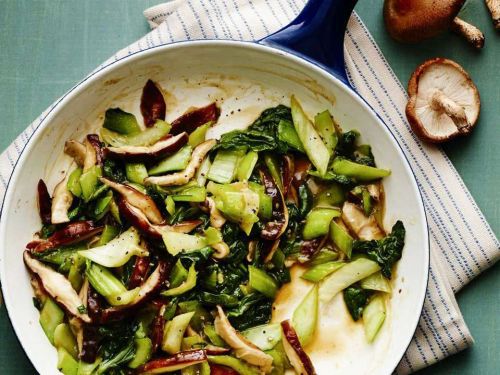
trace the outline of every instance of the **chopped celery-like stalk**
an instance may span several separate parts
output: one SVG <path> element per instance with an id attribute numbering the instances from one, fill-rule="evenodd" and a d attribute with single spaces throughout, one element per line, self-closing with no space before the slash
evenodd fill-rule
<path id="1" fill-rule="evenodd" d="M 322 280 L 327 276 L 334 272 L 344 265 L 346 263 L 340 262 L 325 262 L 327 263 L 318 264 L 308 269 L 301 277 L 306 280 L 313 282 L 318 282 Z"/>
<path id="2" fill-rule="evenodd" d="M 86 262 L 85 258 L 75 253 L 71 258 L 71 264 L 68 275 L 68 280 L 76 291 L 79 291 L 81 287 L 83 282 L 83 278 L 82 273 Z"/>
<path id="3" fill-rule="evenodd" d="M 162 235 L 163 241 L 169 253 L 174 256 L 182 252 L 187 252 L 197 250 L 207 246 L 205 238 L 194 235 L 192 235 L 170 231 L 165 231 Z"/>
<path id="4" fill-rule="evenodd" d="M 81 197 L 82 193 L 82 189 L 80 183 L 80 178 L 82 174 L 82 170 L 81 168 L 77 168 L 69 175 L 67 183 L 67 188 L 73 195 L 77 197 Z"/>
<path id="5" fill-rule="evenodd" d="M 78 356 L 78 349 L 76 340 L 70 328 L 69 324 L 65 323 L 60 323 L 56 328 L 54 332 L 54 346 L 57 348 L 63 347 L 72 357 L 77 358 Z"/>
<path id="6" fill-rule="evenodd" d="M 152 343 L 150 338 L 145 337 L 143 338 L 135 339 L 135 354 L 133 359 L 128 363 L 128 367 L 134 369 L 140 366 L 145 363 L 150 359 L 152 352 Z"/>
<path id="7" fill-rule="evenodd" d="M 361 164 L 356 163 L 350 160 L 341 158 L 336 158 L 332 164 L 332 168 L 333 172 L 340 175 L 344 175 L 355 179 L 361 182 L 366 182 L 376 180 L 388 176 L 392 173 L 388 170 L 382 169 Z"/>
<path id="8" fill-rule="evenodd" d="M 258 222 L 259 199 L 259 195 L 247 187 L 242 189 L 239 191 L 232 191 L 228 190 L 219 195 L 215 196 L 216 207 L 230 220 L 239 223 L 242 230 L 243 230 L 248 236 L 254 223 Z"/>
<path id="9" fill-rule="evenodd" d="M 367 189 L 363 189 L 362 194 L 362 201 L 363 209 L 365 216 L 369 217 L 373 209 L 373 201 L 371 196 L 368 190 Z"/>
<path id="10" fill-rule="evenodd" d="M 193 131 L 189 136 L 188 143 L 193 148 L 205 141 L 206 133 L 212 124 L 212 122 L 209 122 L 205 124 L 200 126 Z"/>
<path id="11" fill-rule="evenodd" d="M 249 285 L 254 289 L 260 292 L 266 296 L 270 298 L 274 298 L 278 290 L 278 285 L 274 278 L 267 274 L 264 270 L 257 268 L 253 266 L 248 266 L 249 274 Z"/>
<path id="12" fill-rule="evenodd" d="M 59 347 L 57 351 L 58 355 L 57 367 L 60 372 L 65 375 L 78 375 L 78 363 L 65 348 Z"/>
<path id="13" fill-rule="evenodd" d="M 113 198 L 110 203 L 110 212 L 115 221 L 120 224 L 122 223 L 118 206 L 114 198 Z"/>
<path id="14" fill-rule="evenodd" d="M 79 251 L 79 254 L 92 261 L 100 265 L 107 267 L 119 267 L 124 265 L 133 255 L 142 256 L 148 256 L 149 252 L 139 245 L 140 241 L 140 237 L 138 231 L 133 227 L 130 228 L 103 246 L 95 247 L 87 250 Z"/>
<path id="15" fill-rule="evenodd" d="M 287 144 L 294 149 L 301 152 L 305 153 L 305 149 L 292 123 L 288 121 L 284 120 L 280 120 L 278 124 L 277 135 L 279 140 Z"/>
<path id="16" fill-rule="evenodd" d="M 249 182 L 249 187 L 252 191 L 256 192 L 259 196 L 259 206 L 258 217 L 269 220 L 272 216 L 272 198 L 266 194 L 263 186 L 257 183 L 253 182 Z"/>
<path id="17" fill-rule="evenodd" d="M 180 295 L 192 289 L 196 286 L 197 277 L 197 273 L 195 269 L 194 263 L 190 266 L 186 280 L 183 282 L 178 286 L 170 289 L 161 293 L 162 295 L 167 297 Z"/>
<path id="18" fill-rule="evenodd" d="M 281 339 L 281 327 L 279 323 L 271 323 L 267 324 L 261 325 L 247 329 L 240 333 L 244 336 L 244 337 L 262 350 L 269 350 L 273 348 Z"/>
<path id="19" fill-rule="evenodd" d="M 334 123 L 331 115 L 327 109 L 315 116 L 314 123 L 317 130 L 324 143 L 328 150 L 331 156 L 333 155 L 338 139 Z"/>
<path id="20" fill-rule="evenodd" d="M 188 350 L 195 349 L 206 346 L 206 343 L 200 335 L 196 334 L 196 335 L 185 337 L 182 339 L 181 348 L 183 350 Z"/>
<path id="21" fill-rule="evenodd" d="M 386 311 L 384 299 L 382 295 L 375 295 L 370 301 L 364 309 L 363 314 L 363 321 L 366 338 L 369 343 L 373 342 L 383 324 L 385 320 L 386 315 Z"/>
<path id="22" fill-rule="evenodd" d="M 203 161 L 201 165 L 198 169 L 196 173 L 196 181 L 199 186 L 205 186 L 207 179 L 208 174 L 212 164 L 209 157 L 206 157 Z"/>
<path id="23" fill-rule="evenodd" d="M 119 295 L 127 290 L 120 280 L 115 276 L 114 276 L 110 270 L 97 264 L 92 264 L 88 266 L 86 271 L 86 275 L 89 281 L 92 286 L 97 292 L 105 297 L 115 295 Z"/>
<path id="24" fill-rule="evenodd" d="M 103 141 L 107 144 L 115 147 L 130 146 L 148 146 L 152 145 L 168 134 L 171 128 L 171 125 L 161 120 L 157 120 L 153 126 L 137 133 L 124 135 L 104 128 L 101 128 L 100 134 Z"/>
<path id="25" fill-rule="evenodd" d="M 219 243 L 223 241 L 222 233 L 219 229 L 212 227 L 208 227 L 204 232 L 207 244 L 207 245 L 211 245 Z"/>
<path id="26" fill-rule="evenodd" d="M 134 115 L 130 113 L 124 111 L 119 108 L 111 108 L 106 111 L 103 126 L 103 128 L 123 134 L 132 134 L 139 133 L 141 129 Z"/>
<path id="27" fill-rule="evenodd" d="M 96 243 L 96 247 L 104 246 L 104 245 L 108 243 L 116 237 L 119 233 L 119 228 L 118 228 L 109 224 L 105 225 L 98 242 Z"/>
<path id="28" fill-rule="evenodd" d="M 391 286 L 388 280 L 383 276 L 381 272 L 377 272 L 373 274 L 362 280 L 361 280 L 360 284 L 361 288 L 371 290 L 379 291 L 387 293 L 391 293 Z"/>
<path id="29" fill-rule="evenodd" d="M 80 360 L 79 362 L 77 375 L 93 375 L 96 373 L 95 371 L 99 365 L 101 363 L 102 359 L 98 357 L 94 363 L 87 363 Z"/>
<path id="30" fill-rule="evenodd" d="M 205 187 L 199 186 L 194 186 L 186 189 L 182 191 L 177 194 L 171 196 L 174 201 L 179 202 L 204 202 L 206 199 L 206 191 Z"/>
<path id="31" fill-rule="evenodd" d="M 351 257 L 353 243 L 353 239 L 345 229 L 333 220 L 330 224 L 330 238 L 337 248 L 341 251 L 349 258 Z"/>
<path id="32" fill-rule="evenodd" d="M 166 196 L 168 197 L 165 200 L 165 204 L 167 212 L 172 216 L 175 212 L 175 203 L 174 199 L 170 196 Z"/>
<path id="33" fill-rule="evenodd" d="M 82 195 L 83 199 L 87 202 L 92 198 L 97 189 L 99 183 L 99 179 L 102 175 L 102 168 L 96 165 L 92 167 L 80 175 L 80 183 Z"/>
<path id="34" fill-rule="evenodd" d="M 128 181 L 142 185 L 144 183 L 144 179 L 148 177 L 148 173 L 146 168 L 144 164 L 142 163 L 127 163 L 126 162 L 125 167 L 126 174 Z"/>
<path id="35" fill-rule="evenodd" d="M 292 319 L 292 324 L 296 331 L 298 337 L 302 346 L 307 345 L 313 337 L 316 329 L 318 318 L 318 286 L 315 284 L 294 311 Z"/>
<path id="36" fill-rule="evenodd" d="M 191 146 L 186 145 L 174 154 L 167 157 L 152 167 L 148 170 L 148 174 L 153 176 L 158 175 L 164 174 L 168 172 L 175 171 L 179 171 L 185 169 L 189 162 L 191 158 L 192 150 Z"/>
<path id="37" fill-rule="evenodd" d="M 113 306 L 119 306 L 131 303 L 137 296 L 140 288 L 138 287 L 131 290 L 127 290 L 120 280 L 115 276 L 106 268 L 102 267 L 97 264 L 91 264 L 86 271 L 86 275 L 93 288 L 100 294 Z"/>
<path id="38" fill-rule="evenodd" d="M 188 272 L 182 264 L 182 263 L 180 259 L 178 259 L 172 268 L 169 279 L 169 285 L 171 288 L 175 288 L 182 284 L 186 279 L 188 275 Z"/>
<path id="39" fill-rule="evenodd" d="M 285 352 L 282 341 L 281 341 L 272 349 L 265 352 L 273 358 L 273 368 L 270 375 L 284 375 L 287 369 L 291 368 L 289 361 Z"/>
<path id="40" fill-rule="evenodd" d="M 335 272 L 325 278 L 320 287 L 319 292 L 320 300 L 325 303 L 331 300 L 338 293 L 349 286 L 359 281 L 380 270 L 380 266 L 374 261 L 364 258 L 359 258 L 346 264 Z"/>
<path id="41" fill-rule="evenodd" d="M 339 255 L 338 253 L 328 248 L 322 248 L 314 257 L 309 263 L 310 267 L 314 266 L 328 262 L 336 261 L 338 259 Z"/>
<path id="42" fill-rule="evenodd" d="M 224 347 L 227 345 L 226 344 L 222 338 L 216 333 L 215 328 L 213 324 L 205 324 L 203 328 L 203 331 L 208 338 L 212 343 L 212 344 L 220 347 Z"/>
<path id="43" fill-rule="evenodd" d="M 208 173 L 207 178 L 212 181 L 223 184 L 232 182 L 234 178 L 238 164 L 240 159 L 245 153 L 241 150 L 219 150 L 217 153 Z"/>
<path id="44" fill-rule="evenodd" d="M 346 194 L 344 190 L 340 184 L 331 181 L 326 189 L 322 190 L 315 196 L 314 200 L 315 206 L 332 206 L 341 207 L 344 202 L 346 198 Z"/>
<path id="45" fill-rule="evenodd" d="M 226 355 L 219 355 L 215 356 L 213 355 L 209 355 L 208 358 L 209 363 L 212 363 L 228 367 L 232 369 L 241 375 L 258 375 L 262 372 L 256 367 L 250 365 L 240 360 L 230 356 Z"/>
<path id="46" fill-rule="evenodd" d="M 327 171 L 330 158 L 330 153 L 316 130 L 299 103 L 293 94 L 291 100 L 291 110 L 294 126 L 308 156 L 313 165 L 314 165 L 321 175 L 324 175 Z"/>
<path id="47" fill-rule="evenodd" d="M 264 162 L 268 169 L 273 179 L 277 185 L 281 192 L 282 190 L 283 192 L 283 186 L 281 174 L 280 165 L 276 157 L 270 154 L 265 154 L 264 157 Z"/>
<path id="48" fill-rule="evenodd" d="M 237 167 L 236 177 L 240 181 L 245 181 L 249 179 L 251 175 L 258 160 L 258 153 L 254 151 L 250 151 L 241 159 Z"/>
<path id="49" fill-rule="evenodd" d="M 199 332 L 202 330 L 204 325 L 208 322 L 212 320 L 212 316 L 202 305 L 199 301 L 184 301 L 178 303 L 178 309 L 180 313 L 195 312 L 191 320 L 190 325 L 193 329 Z"/>
<path id="50" fill-rule="evenodd" d="M 55 330 L 58 325 L 62 323 L 65 315 L 64 312 L 57 304 L 53 299 L 47 297 L 40 313 L 39 322 L 47 337 L 52 344 L 54 344 L 54 336 Z"/>
<path id="51" fill-rule="evenodd" d="M 339 210 L 332 208 L 315 208 L 309 212 L 306 218 L 306 222 L 304 226 L 303 233 L 303 239 L 308 240 L 326 235 L 329 231 L 330 223 L 332 219 L 341 215 L 341 213 Z"/>
<path id="52" fill-rule="evenodd" d="M 93 214 L 95 218 L 95 220 L 99 220 L 103 218 L 110 209 L 110 203 L 113 198 L 113 194 L 110 190 L 106 195 L 96 200 L 94 207 L 94 211 Z"/>
<path id="53" fill-rule="evenodd" d="M 190 321 L 194 314 L 194 312 L 189 312 L 179 315 L 175 316 L 168 324 L 168 329 L 165 329 L 163 339 L 162 346 L 162 350 L 172 354 L 179 352 L 181 348 L 182 340 L 184 333 L 188 326 Z"/>

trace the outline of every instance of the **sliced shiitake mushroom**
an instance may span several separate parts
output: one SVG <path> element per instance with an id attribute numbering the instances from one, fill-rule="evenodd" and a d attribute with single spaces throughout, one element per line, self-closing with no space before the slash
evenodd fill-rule
<path id="1" fill-rule="evenodd" d="M 73 201 L 73 197 L 72 193 L 68 190 L 67 185 L 68 176 L 65 176 L 56 186 L 53 193 L 51 204 L 51 224 L 58 224 L 65 223 L 70 221 L 68 214 L 69 209 Z"/>
<path id="2" fill-rule="evenodd" d="M 265 223 L 260 235 L 264 240 L 277 240 L 285 231 L 288 224 L 288 210 L 282 193 L 267 170 L 260 167 L 259 171 L 261 179 L 265 189 L 265 193 L 272 198 L 272 220 Z"/>
<path id="3" fill-rule="evenodd" d="M 186 144 L 188 140 L 188 136 L 185 131 L 174 136 L 170 136 L 163 139 L 150 146 L 133 146 L 111 147 L 104 148 L 104 155 L 110 158 L 123 160 L 129 162 L 152 162 L 177 152 L 180 148 Z"/>
<path id="4" fill-rule="evenodd" d="M 342 208 L 342 219 L 351 232 L 355 234 L 359 238 L 363 240 L 377 240 L 383 238 L 385 235 L 384 231 L 380 228 L 374 215 L 366 216 L 361 208 L 354 204 L 346 201 Z"/>
<path id="5" fill-rule="evenodd" d="M 216 142 L 213 138 L 198 145 L 193 151 L 189 162 L 186 168 L 182 171 L 175 173 L 162 176 L 148 177 L 143 181 L 147 184 L 154 184 L 162 186 L 177 186 L 187 184 L 194 176 L 197 169 L 199 168 L 208 152 L 215 146 Z"/>
<path id="6" fill-rule="evenodd" d="M 165 120 L 166 112 L 166 104 L 161 90 L 156 83 L 151 80 L 148 80 L 144 87 L 142 92 L 140 108 L 144 121 L 145 126 L 149 127 L 153 126 L 156 120 Z"/>
<path id="7" fill-rule="evenodd" d="M 102 226 L 96 226 L 93 221 L 77 221 L 68 224 L 63 228 L 58 230 L 51 235 L 48 239 L 31 241 L 26 247 L 32 251 L 39 253 L 58 246 L 64 245 L 68 245 L 79 242 L 92 237 L 104 230 Z"/>
<path id="8" fill-rule="evenodd" d="M 234 329 L 230 323 L 223 310 L 220 306 L 217 306 L 217 310 L 218 314 L 214 323 L 216 332 L 233 350 L 236 356 L 237 357 L 253 365 L 260 367 L 263 372 L 267 373 L 272 369 L 273 358 L 269 355 L 265 353 L 245 338 Z"/>
<path id="9" fill-rule="evenodd" d="M 37 203 L 38 203 L 39 214 L 43 224 L 51 224 L 51 198 L 48 192 L 47 186 L 41 178 L 38 183 L 37 189 L 38 195 Z"/>
<path id="10" fill-rule="evenodd" d="M 45 291 L 68 311 L 72 315 L 77 317 L 86 323 L 90 323 L 91 320 L 88 314 L 80 312 L 83 302 L 73 288 L 70 282 L 61 274 L 32 257 L 29 251 L 25 251 L 23 255 L 24 261 L 29 270 L 38 275 Z"/>
<path id="11" fill-rule="evenodd" d="M 207 357 L 205 350 L 199 349 L 194 350 L 182 351 L 168 357 L 155 359 L 143 365 L 137 369 L 139 374 L 156 374 L 177 371 L 190 366 L 206 361 Z"/>
<path id="12" fill-rule="evenodd" d="M 151 223 L 156 224 L 160 224 L 164 222 L 163 216 L 157 206 L 153 199 L 148 195 L 141 192 L 131 186 L 115 182 L 103 177 L 100 179 L 102 183 L 110 187 L 114 190 L 121 194 L 124 199 L 133 206 L 141 210 L 146 216 Z"/>
<path id="13" fill-rule="evenodd" d="M 220 115 L 220 110 L 214 102 L 204 107 L 197 108 L 190 110 L 172 122 L 171 134 L 178 134 L 182 132 L 190 133 L 200 126 L 205 124 L 209 122 L 216 122 Z"/>
<path id="14" fill-rule="evenodd" d="M 312 362 L 307 354 L 302 347 L 297 334 L 290 321 L 291 320 L 286 320 L 281 323 L 283 334 L 283 346 L 286 354 L 292 366 L 295 370 L 297 374 L 306 375 L 315 375 L 316 373 Z"/>

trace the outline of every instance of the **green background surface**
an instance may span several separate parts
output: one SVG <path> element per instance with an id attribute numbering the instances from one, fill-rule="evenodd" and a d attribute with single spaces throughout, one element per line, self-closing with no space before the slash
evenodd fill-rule
<path id="1" fill-rule="evenodd" d="M 0 0 L 0 150 L 5 149 L 14 138 L 49 105 L 99 64 L 117 51 L 138 39 L 149 30 L 141 12 L 149 6 L 157 4 L 162 0 L 48 1 Z M 411 46 L 398 44 L 389 38 L 384 29 L 382 15 L 382 1 L 361 0 L 356 9 L 372 33 L 400 80 L 405 84 L 414 68 L 425 59 L 438 56 L 451 58 L 463 65 L 475 81 L 481 94 L 482 108 L 479 125 L 470 137 L 454 141 L 445 146 L 446 151 L 497 235 L 500 235 L 500 196 L 499 192 L 500 152 L 498 145 L 500 138 L 500 32 L 495 32 L 486 8 L 481 0 L 470 1 L 462 16 L 479 26 L 486 35 L 486 46 L 481 52 L 475 51 L 457 36 L 447 33 L 431 41 Z M 464 316 L 476 341 L 474 347 L 420 372 L 422 374 L 498 374 L 500 366 L 500 346 L 497 341 L 500 336 L 500 274 L 498 264 L 479 277 L 458 294 L 458 300 Z M 0 374 L 31 374 L 35 372 L 13 333 L 4 306 L 0 310 Z"/>

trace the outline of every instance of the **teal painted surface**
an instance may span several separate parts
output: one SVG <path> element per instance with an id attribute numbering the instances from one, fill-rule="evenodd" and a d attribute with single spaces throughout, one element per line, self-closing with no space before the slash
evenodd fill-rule
<path id="1" fill-rule="evenodd" d="M 142 16 L 143 9 L 162 0 L 57 1 L 51 0 L 24 1 L 20 0 L 0 0 L 0 150 L 4 149 L 40 112 L 109 56 L 142 36 L 149 30 Z M 480 90 L 482 102 L 480 123 L 471 137 L 455 141 L 445 146 L 445 150 L 458 170 L 497 235 L 500 235 L 500 196 L 499 192 L 500 152 L 497 144 L 500 137 L 500 33 L 494 31 L 486 8 L 481 0 L 470 1 L 463 17 L 479 26 L 486 35 L 486 48 L 480 52 L 474 51 L 455 35 L 447 34 L 431 41 L 413 46 L 405 46 L 392 41 L 384 30 L 382 16 L 382 1 L 363 0 L 356 9 L 369 28 L 400 80 L 405 84 L 414 68 L 427 57 L 443 56 L 456 60 L 470 73 Z M 500 367 L 499 351 L 500 323 L 499 319 L 500 303 L 500 274 L 498 264 L 466 287 L 457 297 L 465 318 L 476 340 L 474 347 L 421 372 L 426 375 L 457 374 L 469 375 L 497 374 Z M 0 374 L 29 374 L 35 373 L 13 333 L 3 306 L 0 310 Z"/>

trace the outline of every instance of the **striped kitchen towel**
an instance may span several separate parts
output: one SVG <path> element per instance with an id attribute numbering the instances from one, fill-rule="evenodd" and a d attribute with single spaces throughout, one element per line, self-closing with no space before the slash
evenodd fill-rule
<path id="1" fill-rule="evenodd" d="M 440 148 L 423 144 L 415 137 L 406 120 L 404 110 L 407 99 L 405 90 L 396 77 L 368 31 L 355 13 L 350 19 L 345 41 L 346 61 L 349 78 L 360 94 L 365 98 L 384 120 L 404 151 L 413 169 L 423 196 L 429 222 L 431 241 L 431 268 L 426 300 L 422 316 L 413 340 L 397 370 L 399 374 L 411 373 L 468 347 L 473 340 L 456 303 L 454 294 L 476 276 L 496 262 L 500 256 L 500 244 L 451 163 Z M 145 15 L 154 30 L 143 38 L 115 55 L 96 69 L 131 54 L 159 45 L 181 40 L 211 38 L 250 40 L 257 40 L 279 29 L 293 19 L 303 7 L 307 0 L 212 0 L 208 1 L 190 0 L 175 0 L 146 10 Z M 2 201 L 11 173 L 20 153 L 34 131 L 44 119 L 51 107 L 27 128 L 0 157 L 0 201 Z"/>

